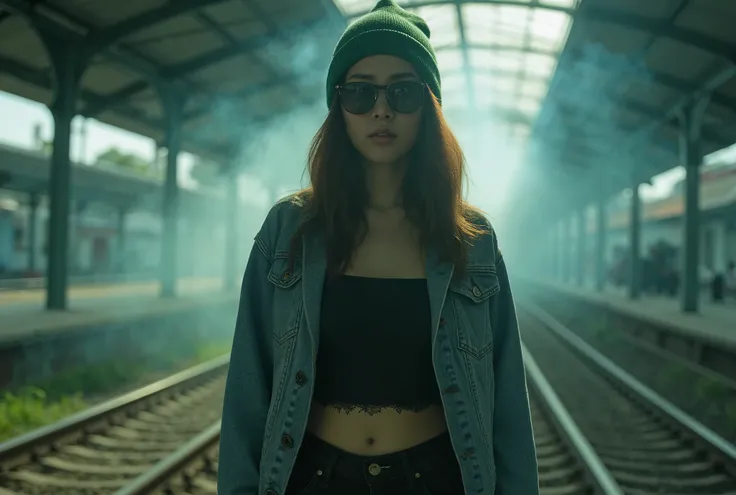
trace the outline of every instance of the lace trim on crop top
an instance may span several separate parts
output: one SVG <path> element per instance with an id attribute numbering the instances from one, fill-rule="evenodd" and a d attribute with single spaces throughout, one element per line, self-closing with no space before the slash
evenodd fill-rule
<path id="1" fill-rule="evenodd" d="M 341 413 L 349 414 L 357 409 L 361 413 L 366 414 L 371 416 L 386 410 L 390 409 L 400 413 L 407 411 L 412 412 L 420 412 L 438 403 L 436 402 L 424 403 L 416 405 L 405 405 L 401 406 L 397 405 L 376 405 L 354 404 L 336 402 L 332 401 L 326 407 L 332 408 Z"/>
<path id="2" fill-rule="evenodd" d="M 317 402 L 347 414 L 356 410 L 372 415 L 386 409 L 417 412 L 441 402 L 431 358 L 431 316 L 426 279 L 385 279 L 349 276 L 339 276 L 325 284 L 321 313 L 320 345 L 318 351 L 314 397 Z"/>

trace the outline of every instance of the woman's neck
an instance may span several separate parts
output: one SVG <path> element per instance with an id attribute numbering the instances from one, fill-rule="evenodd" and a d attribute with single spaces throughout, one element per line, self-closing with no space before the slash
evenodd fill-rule
<path id="1" fill-rule="evenodd" d="M 366 180 L 369 197 L 368 203 L 368 207 L 380 211 L 385 211 L 397 208 L 401 208 L 402 204 L 401 190 L 406 168 L 404 160 L 398 163 L 367 163 L 365 167 L 366 173 Z"/>

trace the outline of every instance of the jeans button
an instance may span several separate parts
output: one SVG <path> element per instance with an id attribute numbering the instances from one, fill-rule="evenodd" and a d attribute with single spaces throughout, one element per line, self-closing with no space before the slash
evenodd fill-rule
<path id="1" fill-rule="evenodd" d="M 381 468 L 378 464 L 374 463 L 373 463 L 369 465 L 368 470 L 371 475 L 376 476 L 380 473 L 382 469 Z"/>

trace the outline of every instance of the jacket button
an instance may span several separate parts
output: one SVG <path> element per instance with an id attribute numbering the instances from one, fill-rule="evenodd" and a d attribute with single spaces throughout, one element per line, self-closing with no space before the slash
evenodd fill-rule
<path id="1" fill-rule="evenodd" d="M 472 290 L 473 294 L 477 297 L 479 297 L 481 294 L 481 290 L 476 286 L 474 286 Z"/>
<path id="2" fill-rule="evenodd" d="M 289 449 L 293 447 L 293 441 L 291 437 L 287 434 L 283 434 L 281 440 L 282 446 L 285 448 Z"/>
<path id="3" fill-rule="evenodd" d="M 290 279 L 291 278 L 291 274 L 289 271 L 285 271 L 282 275 L 282 280 L 286 281 Z"/>
<path id="4" fill-rule="evenodd" d="M 303 385 L 305 384 L 307 380 L 306 376 L 304 372 L 300 370 L 296 373 L 296 377 L 295 377 L 297 385 Z"/>

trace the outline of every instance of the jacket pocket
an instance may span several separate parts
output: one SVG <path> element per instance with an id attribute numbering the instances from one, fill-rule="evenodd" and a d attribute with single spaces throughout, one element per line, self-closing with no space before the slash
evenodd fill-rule
<path id="1" fill-rule="evenodd" d="M 268 282 L 274 285 L 272 334 L 278 344 L 282 344 L 295 336 L 298 330 L 303 305 L 301 285 L 302 275 L 301 258 L 294 259 L 293 267 L 289 267 L 288 254 L 277 252 L 275 256 L 267 277 Z"/>
<path id="2" fill-rule="evenodd" d="M 483 358 L 493 347 L 493 332 L 490 315 L 490 299 L 501 290 L 494 266 L 474 266 L 468 268 L 468 271 L 462 279 L 452 282 L 450 288 L 456 326 L 459 349 L 478 359 Z"/>

